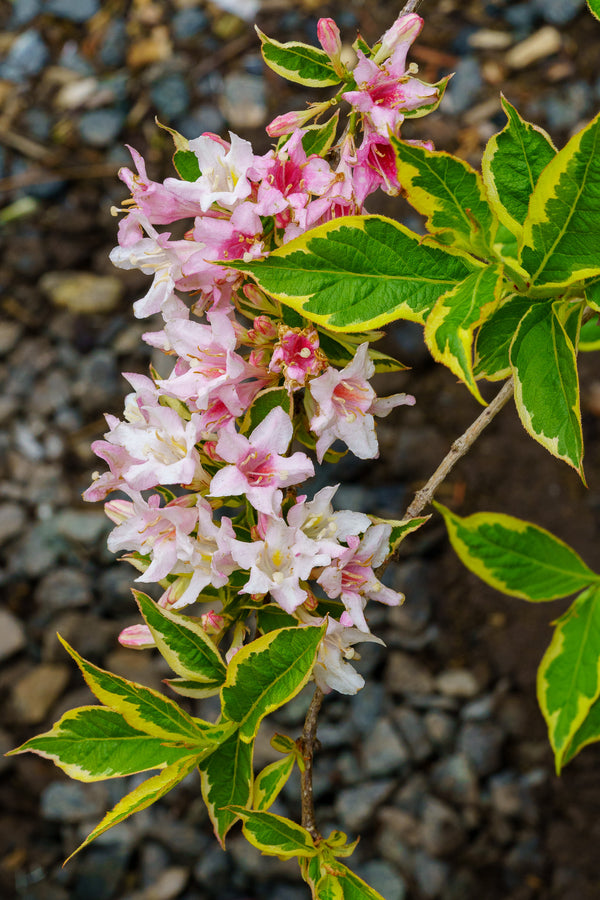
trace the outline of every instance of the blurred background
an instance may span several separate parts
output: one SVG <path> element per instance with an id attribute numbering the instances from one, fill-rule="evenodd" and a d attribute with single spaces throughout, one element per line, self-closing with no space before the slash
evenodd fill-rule
<path id="1" fill-rule="evenodd" d="M 128 196 L 116 173 L 129 159 L 125 142 L 144 154 L 153 180 L 171 173 L 172 142 L 154 118 L 188 136 L 233 130 L 265 152 L 269 145 L 263 128 L 274 116 L 315 98 L 264 69 L 253 22 L 274 39 L 316 42 L 316 23 L 323 14 L 335 17 L 348 44 L 360 33 L 372 44 L 393 21 L 401 8 L 392 2 L 289 0 L 136 0 L 0 0 L 0 617 L 0 747 L 3 752 L 50 726 L 66 709 L 93 701 L 55 637 L 57 631 L 93 662 L 156 688 L 167 674 L 160 658 L 119 648 L 115 635 L 135 619 L 130 592 L 134 571 L 105 550 L 108 519 L 80 497 L 98 463 L 89 446 L 105 429 L 103 412 L 121 413 L 126 386 L 120 371 L 146 372 L 153 355 L 140 339 L 150 324 L 134 320 L 130 304 L 146 291 L 146 278 L 138 272 L 113 271 L 107 256 L 117 237 L 110 209 Z M 600 751 L 592 746 L 558 780 L 535 698 L 535 670 L 564 604 L 530 606 L 494 593 L 468 574 L 449 551 L 441 523 L 435 520 L 409 541 L 388 577 L 408 598 L 402 609 L 372 609 L 370 624 L 389 646 L 365 645 L 361 666 L 368 685 L 355 699 L 331 695 L 324 704 L 315 782 L 318 823 L 363 836 L 351 864 L 389 900 L 526 900 L 599 898 Z M 293 865 L 262 857 L 234 832 L 225 855 L 212 836 L 196 778 L 191 776 L 164 800 L 111 831 L 63 868 L 62 863 L 113 803 L 136 785 L 135 777 L 91 786 L 71 782 L 47 761 L 26 756 L 0 760 L 0 895 L 8 900 L 214 900 L 302 900 L 308 896 Z M 423 0 L 424 29 L 410 56 L 428 82 L 455 72 L 440 112 L 404 127 L 404 138 L 423 137 L 477 165 L 486 140 L 504 126 L 499 91 L 561 144 L 600 107 L 600 25 L 587 13 L 584 0 L 465 1 Z M 506 408 L 444 485 L 438 497 L 462 514 L 488 509 L 532 519 L 571 543 L 593 567 L 600 564 L 600 370 L 592 353 L 581 366 L 588 491 L 571 471 L 526 437 L 512 408 Z M 391 327 L 386 346 L 412 369 L 380 385 L 382 394 L 404 388 L 417 396 L 417 405 L 380 422 L 381 461 L 375 466 L 347 457 L 328 480 L 343 480 L 339 505 L 397 518 L 457 437 L 479 413 L 479 406 L 448 372 L 428 361 L 418 327 Z M 302 695 L 265 728 L 255 753 L 259 767 L 275 757 L 267 738 L 275 729 L 298 736 L 309 696 Z M 290 782 L 275 810 L 294 817 L 298 811 L 298 784 Z M 380 209 L 418 228 L 418 218 L 399 201 L 386 198 Z M 189 709 L 210 717 L 210 702 Z"/>

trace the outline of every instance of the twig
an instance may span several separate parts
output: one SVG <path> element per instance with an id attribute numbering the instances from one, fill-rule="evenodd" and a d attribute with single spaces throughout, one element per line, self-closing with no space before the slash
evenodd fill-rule
<path id="1" fill-rule="evenodd" d="M 455 465 L 466 453 L 481 433 L 503 407 L 513 394 L 514 384 L 512 376 L 492 401 L 469 427 L 464 434 L 454 441 L 449 452 L 423 488 L 417 492 L 413 501 L 408 508 L 404 516 L 405 519 L 413 518 L 419 515 L 422 511 L 431 501 L 437 489 Z"/>
<path id="2" fill-rule="evenodd" d="M 302 752 L 304 763 L 304 770 L 301 775 L 302 826 L 309 832 L 316 844 L 322 839 L 316 825 L 312 780 L 314 748 L 317 742 L 317 721 L 324 695 L 320 688 L 317 686 L 306 716 L 302 735 L 298 741 Z"/>
<path id="3" fill-rule="evenodd" d="M 407 0 L 399 16 L 405 16 L 414 13 L 420 4 L 422 0 Z"/>
<path id="4" fill-rule="evenodd" d="M 32 169 L 0 180 L 0 193 L 8 192 L 18 189 L 59 180 L 79 180 L 109 177 L 115 177 L 120 166 L 115 163 L 95 163 L 91 164 L 63 167 L 52 169 Z"/>

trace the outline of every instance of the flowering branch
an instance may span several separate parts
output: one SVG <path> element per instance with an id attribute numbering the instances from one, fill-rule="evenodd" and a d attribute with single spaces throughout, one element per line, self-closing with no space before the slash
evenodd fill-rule
<path id="1" fill-rule="evenodd" d="M 302 753 L 304 768 L 301 774 L 301 784 L 302 826 L 309 832 L 316 844 L 322 839 L 316 825 L 312 779 L 314 750 L 318 742 L 316 737 L 318 721 L 318 716 L 324 696 L 323 691 L 317 686 L 306 715 L 302 735 L 298 741 Z"/>

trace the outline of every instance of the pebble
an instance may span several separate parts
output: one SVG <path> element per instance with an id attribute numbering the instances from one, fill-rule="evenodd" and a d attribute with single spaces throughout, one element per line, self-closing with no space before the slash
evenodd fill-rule
<path id="1" fill-rule="evenodd" d="M 382 860 L 374 859 L 359 865 L 355 869 L 356 874 L 383 897 L 387 900 L 406 900 L 408 888 L 405 880 L 390 863 Z"/>
<path id="2" fill-rule="evenodd" d="M 125 21 L 120 18 L 112 18 L 109 23 L 105 32 L 99 52 L 99 56 L 103 65 L 110 68 L 116 68 L 124 65 L 125 61 L 128 42 L 127 27 Z"/>
<path id="3" fill-rule="evenodd" d="M 117 139 L 126 121 L 126 114 L 123 110 L 114 108 L 88 110 L 81 115 L 78 123 L 78 130 L 83 141 L 93 147 L 102 148 L 109 146 Z"/>
<path id="4" fill-rule="evenodd" d="M 489 775 L 500 768 L 502 755 L 502 746 L 504 742 L 504 734 L 500 726 L 492 722 L 477 723 L 469 722 L 462 727 L 458 737 L 457 749 L 462 752 L 472 765 L 476 773 L 481 777 Z"/>
<path id="5" fill-rule="evenodd" d="M 34 596 L 41 608 L 57 610 L 91 605 L 93 597 L 88 576 L 82 570 L 64 567 L 53 570 L 46 575 L 37 586 Z"/>
<path id="6" fill-rule="evenodd" d="M 435 679 L 429 671 L 417 658 L 398 650 L 392 650 L 389 655 L 385 678 L 388 689 L 394 693 L 405 694 L 430 694 L 435 689 Z"/>
<path id="7" fill-rule="evenodd" d="M 394 590 L 403 592 L 407 599 L 400 605 L 390 609 L 388 619 L 393 628 L 413 634 L 421 632 L 428 623 L 431 616 L 431 600 L 427 582 L 427 570 L 425 564 L 419 560 L 411 560 L 403 564 L 392 564 L 386 571 L 383 581 Z"/>
<path id="8" fill-rule="evenodd" d="M 15 0 L 12 5 L 12 12 L 8 27 L 12 30 L 17 30 L 27 24 L 42 11 L 43 0 Z"/>
<path id="9" fill-rule="evenodd" d="M 71 667 L 63 664 L 41 663 L 33 668 L 14 685 L 12 695 L 12 704 L 14 712 L 20 722 L 31 725 L 38 724 L 44 720 L 64 690 L 68 683 L 71 673 Z"/>
<path id="10" fill-rule="evenodd" d="M 441 693 L 446 696 L 463 699 L 475 697 L 479 691 L 479 686 L 475 677 L 470 671 L 463 669 L 450 669 L 442 672 L 436 678 L 435 683 L 437 690 Z"/>
<path id="11" fill-rule="evenodd" d="M 362 745 L 361 749 L 365 770 L 370 776 L 384 776 L 397 772 L 408 764 L 410 757 L 407 745 L 399 736 L 389 719 L 385 717 L 378 720 L 373 729 L 366 737 Z"/>
<path id="12" fill-rule="evenodd" d="M 355 832 L 360 832 L 363 828 L 368 826 L 378 806 L 390 796 L 396 784 L 395 780 L 385 779 L 386 780 L 368 781 L 355 787 L 346 788 L 338 792 L 335 801 L 335 811 L 346 827 Z"/>
<path id="13" fill-rule="evenodd" d="M 177 128 L 184 136 L 191 140 L 202 134 L 207 132 L 216 133 L 220 133 L 223 129 L 225 125 L 225 120 L 220 110 L 212 104 L 202 104 L 195 107 L 187 114 L 183 117 L 177 120 Z"/>
<path id="14" fill-rule="evenodd" d="M 402 736 L 406 742 L 411 756 L 416 762 L 422 762 L 430 756 L 433 748 L 428 736 L 426 727 L 423 718 L 413 710 L 407 707 L 402 707 L 393 711 L 393 717 L 394 721 L 398 727 Z"/>
<path id="15" fill-rule="evenodd" d="M 447 863 L 440 860 L 431 858 L 428 854 L 423 851 L 418 851 L 415 855 L 414 876 L 418 887 L 423 897 L 429 900 L 435 900 L 435 898 L 440 897 L 447 883 L 450 871 L 450 867 Z"/>
<path id="16" fill-rule="evenodd" d="M 23 507 L 16 503 L 9 502 L 0 504 L 0 546 L 8 542 L 20 534 L 26 522 L 26 513 Z"/>
<path id="17" fill-rule="evenodd" d="M 52 781 L 41 795 L 41 814 L 44 819 L 69 824 L 77 823 L 102 816 L 106 810 L 108 802 L 107 792 L 103 784 L 82 784 L 75 781 Z"/>
<path id="18" fill-rule="evenodd" d="M 56 534 L 52 523 L 42 522 L 29 529 L 24 538 L 10 558 L 8 568 L 11 573 L 21 573 L 28 577 L 34 578 L 42 575 L 56 564 L 57 560 L 67 549 L 67 544 Z"/>
<path id="19" fill-rule="evenodd" d="M 33 29 L 28 29 L 18 36 L 11 45 L 5 60 L 0 66 L 0 79 L 18 83 L 29 77 L 36 75 L 42 70 L 49 60 L 49 52 L 39 32 Z"/>
<path id="20" fill-rule="evenodd" d="M 203 10 L 195 7 L 185 7 L 176 12 L 171 21 L 171 24 L 175 38 L 182 41 L 188 40 L 206 29 L 208 25 L 208 20 L 206 15 Z"/>
<path id="21" fill-rule="evenodd" d="M 183 115 L 189 107 L 190 95 L 185 79 L 180 73 L 170 72 L 157 79 L 151 84 L 150 91 L 151 98 L 158 111 L 160 117 L 169 122 Z"/>
<path id="22" fill-rule="evenodd" d="M 163 871 L 158 873 L 154 881 L 142 890 L 128 895 L 127 900 L 173 900 L 181 895 L 187 884 L 190 878 L 190 872 L 189 868 L 182 866 L 169 866 Z"/>
<path id="23" fill-rule="evenodd" d="M 53 523 L 56 533 L 70 541 L 84 545 L 90 545 L 99 540 L 112 525 L 103 512 L 71 510 L 63 510 L 54 517 Z"/>
<path id="24" fill-rule="evenodd" d="M 23 330 L 23 326 L 19 322 L 12 320 L 5 320 L 0 322 L 0 356 L 4 356 L 14 349 L 22 334 Z"/>
<path id="25" fill-rule="evenodd" d="M 252 128 L 260 127 L 266 121 L 267 113 L 265 83 L 263 78 L 245 73 L 232 73 L 224 78 L 224 91 L 220 99 L 221 111 L 233 129 Z"/>
<path id="26" fill-rule="evenodd" d="M 493 776 L 489 781 L 490 797 L 492 806 L 500 815 L 513 817 L 519 815 L 522 808 L 522 792 L 517 775 L 511 771 L 506 771 Z"/>
<path id="27" fill-rule="evenodd" d="M 475 56 L 466 56 L 459 62 L 444 98 L 444 103 L 446 107 L 446 112 L 455 113 L 462 113 L 474 104 L 482 85 L 482 78 L 480 66 Z"/>
<path id="28" fill-rule="evenodd" d="M 548 25 L 543 27 L 527 38 L 510 49 L 505 56 L 505 61 L 508 66 L 517 69 L 524 68 L 559 51 L 562 45 L 562 38 L 560 32 L 552 26 Z"/>
<path id="29" fill-rule="evenodd" d="M 18 618 L 6 609 L 0 609 L 0 662 L 4 661 L 23 649 L 26 643 L 25 631 Z"/>
<path id="30" fill-rule="evenodd" d="M 121 846 L 116 843 L 105 847 L 88 848 L 86 852 L 78 861 L 77 873 L 72 884 L 70 894 L 70 900 L 106 900 L 123 895 L 119 888 L 126 874 L 129 867 L 131 852 L 129 846 Z"/>
<path id="31" fill-rule="evenodd" d="M 352 700 L 350 707 L 350 716 L 357 732 L 361 734 L 367 734 L 372 730 L 382 713 L 385 693 L 385 685 L 370 679 Z"/>
<path id="32" fill-rule="evenodd" d="M 435 797 L 430 796 L 426 798 L 423 809 L 421 832 L 422 845 L 426 852 L 434 857 L 447 856 L 458 850 L 465 841 L 466 835 L 459 816 L 454 809 Z"/>
<path id="33" fill-rule="evenodd" d="M 578 81 L 564 86 L 559 92 L 549 94 L 545 97 L 540 110 L 546 117 L 548 125 L 551 129 L 562 129 L 569 130 L 575 127 L 587 114 L 593 104 L 593 93 L 591 88 L 585 81 Z"/>
<path id="34" fill-rule="evenodd" d="M 457 753 L 439 760 L 432 768 L 430 774 L 432 787 L 446 799 L 463 804 L 476 803 L 479 795 L 477 777 L 471 764 L 464 754 Z"/>
<path id="35" fill-rule="evenodd" d="M 94 314 L 103 314 L 113 311 L 120 302 L 124 288 L 121 280 L 115 276 L 100 276 L 88 272 L 70 271 L 62 272 L 49 272 L 42 276 L 39 283 L 39 287 L 49 298 L 56 307 L 68 309 L 72 313 L 87 315 Z"/>
<path id="36" fill-rule="evenodd" d="M 585 0 L 533 0 L 532 5 L 535 10 L 547 21 L 558 26 L 566 24 L 573 19 L 578 12 L 584 8 L 585 4 Z"/>
<path id="37" fill-rule="evenodd" d="M 46 0 L 45 7 L 46 13 L 78 23 L 82 24 L 86 22 L 96 14 L 100 8 L 100 0 Z"/>

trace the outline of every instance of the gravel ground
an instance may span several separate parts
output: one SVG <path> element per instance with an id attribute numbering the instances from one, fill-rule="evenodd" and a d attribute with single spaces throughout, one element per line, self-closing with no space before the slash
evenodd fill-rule
<path id="1" fill-rule="evenodd" d="M 108 523 L 101 509 L 80 501 L 97 462 L 88 445 L 104 431 L 103 412 L 120 413 L 126 386 L 120 371 L 145 371 L 152 357 L 130 308 L 146 284 L 140 273 L 113 272 L 107 258 L 117 230 L 109 209 L 126 196 L 115 171 L 129 159 L 124 142 L 145 153 L 154 178 L 167 173 L 171 140 L 154 125 L 154 117 L 192 137 L 203 131 L 236 131 L 265 150 L 264 126 L 271 117 L 308 99 L 263 69 L 252 24 L 253 0 L 215 4 L 183 0 L 172 1 L 18 0 L 0 4 L 0 311 L 0 591 L 0 747 L 6 750 L 48 726 L 66 709 L 89 702 L 89 694 L 56 641 L 57 631 L 94 662 L 155 687 L 166 674 L 159 659 L 119 648 L 117 632 L 135 618 L 130 595 L 132 572 L 104 549 Z M 585 900 L 600 897 L 597 750 L 592 747 L 557 780 L 534 697 L 534 672 L 558 608 L 529 607 L 492 593 L 466 573 L 448 552 L 439 523 L 417 535 L 389 577 L 408 597 L 402 609 L 372 611 L 370 624 L 388 646 L 366 645 L 361 665 L 368 685 L 356 698 L 329 697 L 323 710 L 315 786 L 320 824 L 362 834 L 355 866 L 387 899 Z M 136 778 L 91 786 L 70 782 L 43 759 L 0 759 L 0 894 L 21 900 L 202 900 L 302 900 L 307 893 L 291 864 L 263 858 L 235 834 L 227 857 L 216 845 L 193 776 L 154 807 L 109 832 L 63 869 L 62 860 Z M 415 122 L 406 137 L 427 137 L 477 164 L 485 140 L 503 125 L 498 96 L 500 88 L 525 116 L 545 126 L 559 144 L 600 106 L 600 27 L 586 13 L 584 0 L 531 0 L 519 3 L 424 0 L 425 29 L 414 53 L 426 81 L 456 70 L 441 114 Z M 533 519 L 571 541 L 591 565 L 597 564 L 600 532 L 600 375 L 591 356 L 582 365 L 589 488 L 522 434 L 513 412 L 505 410 L 439 495 L 462 513 L 491 508 Z M 417 395 L 417 406 L 381 423 L 382 464 L 344 460 L 340 504 L 394 517 L 477 413 L 477 405 L 447 373 L 427 362 L 414 328 L 392 328 L 388 346 L 414 368 L 397 383 Z M 352 42 L 357 28 L 372 42 L 399 12 L 394 4 L 265 1 L 256 15 L 260 28 L 279 40 L 315 40 L 317 17 L 332 14 Z M 308 698 L 302 695 L 266 727 L 298 734 Z M 297 814 L 298 785 L 290 783 L 275 811 Z M 273 758 L 266 736 L 257 747 L 258 766 Z M 398 204 L 387 202 L 381 209 L 398 216 Z"/>

